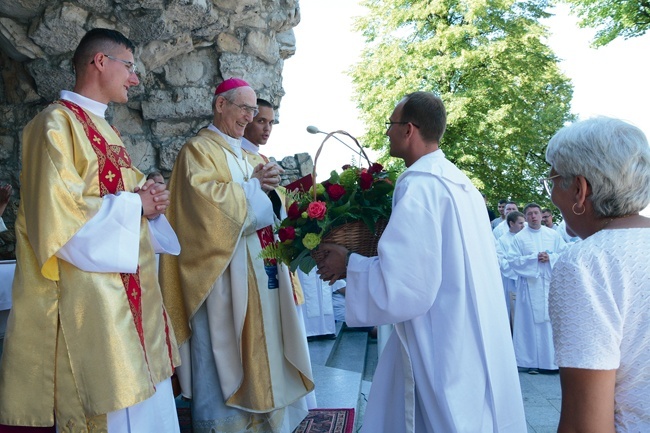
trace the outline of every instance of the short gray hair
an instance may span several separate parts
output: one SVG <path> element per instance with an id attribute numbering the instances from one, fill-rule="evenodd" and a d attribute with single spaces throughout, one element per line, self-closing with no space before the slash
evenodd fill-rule
<path id="1" fill-rule="evenodd" d="M 569 186 L 574 176 L 583 175 L 591 186 L 592 194 L 590 198 L 596 215 L 602 217 L 617 217 L 637 213 L 644 209 L 650 201 L 650 147 L 644 134 L 639 128 L 621 120 L 607 117 L 597 117 L 575 123 L 558 131 L 549 142 L 546 153 L 546 159 L 563 179 L 560 184 L 564 189 Z"/>

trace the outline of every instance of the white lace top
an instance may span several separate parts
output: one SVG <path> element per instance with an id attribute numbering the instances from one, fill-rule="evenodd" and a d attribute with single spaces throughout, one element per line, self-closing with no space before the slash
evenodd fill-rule
<path id="1" fill-rule="evenodd" d="M 603 370 L 617 369 L 615 396 L 615 420 L 617 432 L 650 432 L 650 257 L 650 229 L 617 229 L 613 230 L 603 230 L 572 246 L 558 261 L 553 271 L 549 301 L 550 318 L 552 322 L 557 364 L 561 367 L 568 367 Z"/>

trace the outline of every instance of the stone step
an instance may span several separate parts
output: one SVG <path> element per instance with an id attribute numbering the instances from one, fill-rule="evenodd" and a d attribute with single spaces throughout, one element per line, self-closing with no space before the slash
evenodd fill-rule
<path id="1" fill-rule="evenodd" d="M 347 327 L 344 324 L 338 335 L 335 344 L 326 363 L 327 367 L 337 368 L 360 373 L 363 373 L 365 365 L 368 337 L 367 331 Z"/>
<path id="2" fill-rule="evenodd" d="M 312 369 L 316 386 L 315 393 L 318 408 L 355 408 L 356 413 L 365 368 L 368 344 L 368 337 L 367 332 L 349 328 L 343 325 L 337 334 L 336 340 L 314 340 L 309 342 L 309 347 L 312 364 Z"/>

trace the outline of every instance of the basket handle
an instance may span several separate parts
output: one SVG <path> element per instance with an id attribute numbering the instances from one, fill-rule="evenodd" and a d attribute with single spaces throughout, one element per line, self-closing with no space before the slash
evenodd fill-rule
<path id="1" fill-rule="evenodd" d="M 359 147 L 361 153 L 368 163 L 369 168 L 372 164 L 369 159 L 362 146 L 361 146 L 356 138 L 347 132 L 342 130 L 339 130 L 328 133 L 322 142 L 318 149 L 314 159 L 314 163 L 312 173 L 312 180 L 314 201 L 316 201 L 317 196 L 316 185 L 316 172 L 317 162 L 320 154 L 326 141 L 331 137 L 336 134 L 342 134 L 347 136 L 353 140 L 355 144 Z"/>

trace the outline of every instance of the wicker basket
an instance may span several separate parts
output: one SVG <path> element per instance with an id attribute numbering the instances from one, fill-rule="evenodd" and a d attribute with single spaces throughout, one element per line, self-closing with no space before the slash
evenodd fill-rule
<path id="1" fill-rule="evenodd" d="M 375 225 L 375 229 L 374 234 L 365 223 L 361 221 L 357 221 L 344 224 L 335 228 L 322 239 L 320 243 L 332 243 L 340 245 L 355 253 L 368 257 L 372 257 L 377 255 L 377 246 L 380 238 L 387 224 L 387 220 L 381 219 Z M 312 257 L 317 263 L 326 257 L 327 253 L 317 248 L 311 252 Z"/>
<path id="2" fill-rule="evenodd" d="M 363 221 L 355 221 L 341 225 L 333 229 L 325 236 L 321 239 L 321 243 L 332 243 L 344 246 L 349 250 L 355 253 L 370 257 L 377 255 L 377 248 L 378 242 L 387 224 L 387 220 L 380 220 L 375 223 L 375 229 L 374 234 Z M 316 170 L 318 159 L 325 143 L 329 138 L 333 137 L 340 141 L 334 134 L 342 134 L 352 139 L 359 149 L 364 158 L 370 167 L 371 162 L 364 150 L 355 137 L 344 131 L 338 130 L 327 134 L 318 149 L 314 159 L 314 164 L 312 172 L 312 184 L 316 186 Z M 311 252 L 311 256 L 317 263 L 326 257 L 327 253 L 317 248 Z M 315 202 L 317 199 L 317 192 L 315 187 L 312 195 Z"/>

